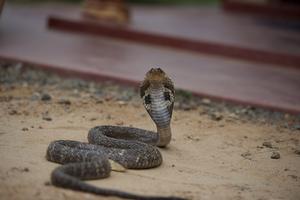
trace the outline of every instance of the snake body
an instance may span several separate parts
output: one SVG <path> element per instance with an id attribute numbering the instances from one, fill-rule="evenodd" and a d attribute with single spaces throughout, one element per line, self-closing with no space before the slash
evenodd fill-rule
<path id="1" fill-rule="evenodd" d="M 105 178 L 109 176 L 111 171 L 110 159 L 129 169 L 143 169 L 156 167 L 162 164 L 162 155 L 154 145 L 163 147 L 169 144 L 171 137 L 171 131 L 170 124 L 174 99 L 174 88 L 172 82 L 160 68 L 152 68 L 146 75 L 146 77 L 141 86 L 140 91 L 144 106 L 155 123 L 157 127 L 157 132 L 150 131 L 131 127 L 109 126 L 98 126 L 91 129 L 88 134 L 88 143 L 69 140 L 59 140 L 51 142 L 47 149 L 46 158 L 50 161 L 62 164 L 53 171 L 51 175 L 51 183 L 56 186 L 106 196 L 116 196 L 131 199 L 140 199 L 145 200 L 164 199 L 169 200 L 174 199 L 183 199 L 178 197 L 147 196 L 109 189 L 96 187 L 82 181 L 87 180 Z"/>

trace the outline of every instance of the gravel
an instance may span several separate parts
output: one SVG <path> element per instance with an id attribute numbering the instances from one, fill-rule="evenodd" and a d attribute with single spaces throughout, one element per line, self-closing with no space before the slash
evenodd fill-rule
<path id="1" fill-rule="evenodd" d="M 14 86 L 15 85 L 21 85 L 25 87 L 28 85 L 47 85 L 55 88 L 59 88 L 72 91 L 75 98 L 80 96 L 81 92 L 83 91 L 90 94 L 86 100 L 89 101 L 93 99 L 99 103 L 103 103 L 103 101 L 110 101 L 115 100 L 123 103 L 124 104 L 130 102 L 134 105 L 138 102 L 140 105 L 140 100 L 138 92 L 138 88 L 125 86 L 120 85 L 109 81 L 101 82 L 86 81 L 78 78 L 62 78 L 52 73 L 38 70 L 36 66 L 29 66 L 22 63 L 11 63 L 0 61 L 0 83 L 4 90 Z M 190 92 L 178 89 L 180 90 L 176 90 L 176 101 L 173 109 L 189 111 L 190 110 L 199 110 L 199 115 L 206 115 L 214 121 L 228 120 L 237 121 L 251 121 L 256 123 L 269 124 L 274 124 L 281 128 L 287 128 L 297 132 L 300 130 L 300 115 L 295 115 L 249 106 L 233 104 L 222 101 L 217 101 L 207 98 L 196 97 Z M 45 92 L 37 91 L 30 97 L 30 100 L 52 101 L 51 95 Z M 71 101 L 63 98 L 56 103 L 66 105 L 70 105 Z M 0 101 L 8 101 L 12 98 L 4 95 L 0 97 Z"/>

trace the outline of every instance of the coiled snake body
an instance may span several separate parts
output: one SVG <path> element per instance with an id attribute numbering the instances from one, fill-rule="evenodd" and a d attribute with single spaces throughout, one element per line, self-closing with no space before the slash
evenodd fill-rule
<path id="1" fill-rule="evenodd" d="M 107 196 L 116 196 L 131 199 L 164 199 L 168 200 L 175 199 L 183 199 L 176 197 L 146 196 L 134 194 L 117 190 L 106 189 L 93 186 L 82 181 L 87 180 L 109 177 L 111 170 L 110 160 L 114 161 L 126 168 L 133 169 L 141 169 L 157 167 L 162 163 L 162 157 L 160 152 L 154 145 L 163 147 L 169 144 L 171 137 L 170 121 L 171 119 L 174 100 L 174 87 L 172 82 L 160 68 L 153 68 L 147 73 L 145 78 L 140 87 L 140 92 L 144 106 L 155 123 L 157 127 L 157 132 L 150 131 L 131 127 L 109 126 L 98 126 L 91 129 L 88 134 L 88 143 L 84 143 L 70 140 L 60 140 L 54 141 L 49 145 L 46 155 L 47 160 L 59 163 L 64 165 L 55 168 L 51 175 L 51 183 L 56 186 Z"/>

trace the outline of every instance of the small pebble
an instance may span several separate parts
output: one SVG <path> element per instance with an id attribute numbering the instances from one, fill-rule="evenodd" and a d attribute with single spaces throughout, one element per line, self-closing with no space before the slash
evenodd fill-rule
<path id="1" fill-rule="evenodd" d="M 211 104 L 211 100 L 206 98 L 204 98 L 200 101 L 204 104 L 207 105 Z"/>
<path id="2" fill-rule="evenodd" d="M 288 175 L 288 177 L 290 177 L 295 180 L 297 181 L 298 180 L 298 176 L 294 175 Z"/>
<path id="3" fill-rule="evenodd" d="M 22 128 L 22 131 L 28 131 L 30 129 L 26 128 Z"/>
<path id="4" fill-rule="evenodd" d="M 9 115 L 15 115 L 19 113 L 15 110 L 11 110 L 9 113 Z"/>
<path id="5" fill-rule="evenodd" d="M 116 126 L 117 125 L 121 126 L 125 124 L 124 123 L 123 121 L 120 121 L 116 122 Z"/>
<path id="6" fill-rule="evenodd" d="M 211 118 L 212 120 L 219 121 L 223 119 L 223 115 L 222 115 L 218 112 L 214 112 L 216 113 L 212 113 Z"/>
<path id="7" fill-rule="evenodd" d="M 114 97 L 111 95 L 106 95 L 104 99 L 106 100 L 104 101 L 109 101 L 113 100 Z"/>
<path id="8" fill-rule="evenodd" d="M 246 159 L 247 159 L 251 160 L 251 156 L 252 154 L 248 151 L 246 152 L 241 154 L 241 156 L 245 158 Z"/>
<path id="9" fill-rule="evenodd" d="M 52 98 L 49 94 L 45 93 L 43 95 L 42 93 L 41 100 L 44 101 L 50 101 Z"/>
<path id="10" fill-rule="evenodd" d="M 279 153 L 277 152 L 273 152 L 271 156 L 271 159 L 279 159 L 281 157 Z"/>
<path id="11" fill-rule="evenodd" d="M 93 121 L 97 120 L 97 118 L 96 117 L 92 117 L 88 120 Z"/>
<path id="12" fill-rule="evenodd" d="M 61 99 L 57 102 L 58 104 L 71 105 L 71 101 L 67 99 Z"/>
<path id="13" fill-rule="evenodd" d="M 118 105 L 122 106 L 127 105 L 127 102 L 123 101 L 119 100 L 121 101 L 117 101 Z"/>
<path id="14" fill-rule="evenodd" d="M 25 167 L 26 168 L 12 167 L 11 169 L 12 171 L 25 172 L 29 172 L 29 168 Z"/>
<path id="15" fill-rule="evenodd" d="M 297 124 L 292 127 L 296 130 L 300 130 L 300 124 Z"/>
<path id="16" fill-rule="evenodd" d="M 42 119 L 46 121 L 52 121 L 52 118 L 47 116 L 44 116 Z"/>
<path id="17" fill-rule="evenodd" d="M 33 101 L 39 100 L 40 98 L 40 93 L 37 93 L 37 92 L 33 94 L 30 99 Z"/>
<path id="18" fill-rule="evenodd" d="M 234 113 L 230 113 L 228 116 L 229 118 L 234 119 L 238 119 L 239 118 L 238 115 L 237 115 Z"/>
<path id="19" fill-rule="evenodd" d="M 96 99 L 96 104 L 102 104 L 103 102 L 103 100 L 99 99 L 97 101 Z"/>
<path id="20" fill-rule="evenodd" d="M 300 155 L 300 150 L 298 149 L 297 148 L 294 152 L 295 154 Z"/>
<path id="21" fill-rule="evenodd" d="M 140 114 L 141 117 L 145 117 L 148 116 L 144 113 Z M 174 121 L 176 121 L 175 118 Z"/>
<path id="22" fill-rule="evenodd" d="M 207 114 L 207 111 L 203 109 L 202 110 L 199 106 L 199 115 L 203 115 Z"/>
<path id="23" fill-rule="evenodd" d="M 262 146 L 264 146 L 268 148 L 273 148 L 272 143 L 270 142 L 264 142 L 263 141 Z"/>
<path id="24" fill-rule="evenodd" d="M 46 186 L 50 186 L 52 184 L 48 181 L 47 181 L 43 184 Z"/>
<path id="25" fill-rule="evenodd" d="M 24 88 L 28 87 L 28 83 L 27 82 L 23 82 L 22 85 L 22 87 L 26 87 Z"/>

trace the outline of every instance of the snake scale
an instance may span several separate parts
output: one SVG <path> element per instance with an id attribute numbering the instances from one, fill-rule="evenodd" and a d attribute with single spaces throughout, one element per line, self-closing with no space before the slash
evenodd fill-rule
<path id="1" fill-rule="evenodd" d="M 88 143 L 69 140 L 59 140 L 51 142 L 47 149 L 46 158 L 50 161 L 62 164 L 53 171 L 51 175 L 51 182 L 54 186 L 91 193 L 104 196 L 115 196 L 130 199 L 153 200 L 157 199 L 174 200 L 179 200 L 184 198 L 168 196 L 167 197 L 159 196 L 145 196 L 117 190 L 96 187 L 85 182 L 82 180 L 88 180 L 104 178 L 108 177 L 112 169 L 110 159 L 126 168 L 131 169 L 143 169 L 156 167 L 162 164 L 162 156 L 156 146 L 163 147 L 167 146 L 171 139 L 171 131 L 170 124 L 174 101 L 174 87 L 170 78 L 159 68 L 152 68 L 147 74 L 140 87 L 140 93 L 144 106 L 157 127 L 157 132 L 150 131 L 131 127 L 111 126 L 107 125 L 94 127 L 88 132 Z"/>

